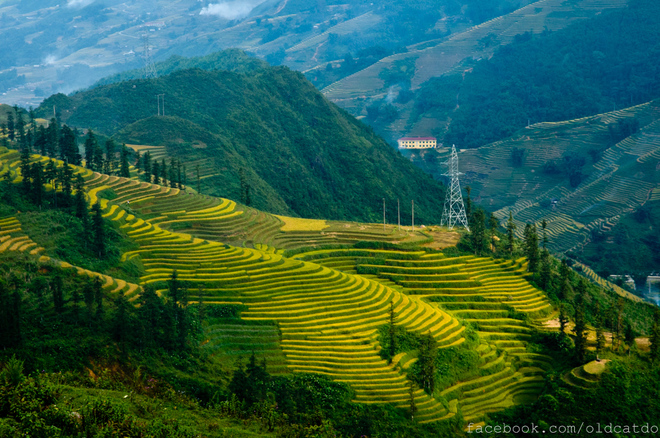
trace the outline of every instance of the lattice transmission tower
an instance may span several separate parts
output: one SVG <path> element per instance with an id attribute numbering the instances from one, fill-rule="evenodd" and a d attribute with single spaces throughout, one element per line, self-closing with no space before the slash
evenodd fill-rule
<path id="1" fill-rule="evenodd" d="M 143 74 L 145 79 L 155 78 L 157 77 L 157 73 L 154 62 L 151 57 L 151 49 L 149 43 L 149 36 L 147 32 L 143 36 L 143 53 L 144 65 Z"/>
<path id="2" fill-rule="evenodd" d="M 458 168 L 458 156 L 454 145 L 453 144 L 450 158 L 447 164 L 450 170 L 443 176 L 448 176 L 451 180 L 450 184 L 447 189 L 445 203 L 441 223 L 442 225 L 446 225 L 450 230 L 456 225 L 462 226 L 469 231 L 469 228 L 459 181 L 459 175 L 461 175 Z"/>

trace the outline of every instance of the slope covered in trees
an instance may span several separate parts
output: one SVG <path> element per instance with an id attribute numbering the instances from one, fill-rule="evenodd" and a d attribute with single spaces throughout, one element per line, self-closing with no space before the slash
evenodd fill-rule
<path id="1" fill-rule="evenodd" d="M 68 125 L 86 128 L 131 144 L 165 145 L 168 153 L 182 161 L 203 160 L 212 170 L 201 182 L 204 193 L 240 199 L 240 170 L 244 169 L 251 191 L 252 206 L 274 212 L 332 219 L 379 221 L 382 216 L 382 198 L 392 205 L 399 199 L 407 206 L 414 199 L 418 224 L 439 221 L 443 187 L 415 168 L 368 128 L 329 102 L 300 74 L 283 67 L 262 69 L 251 76 L 225 71 L 182 70 L 154 80 L 137 80 L 103 86 L 70 96 L 56 95 L 46 100 L 37 110 L 37 114 L 52 114 L 54 105 Z M 165 94 L 165 116 L 158 116 L 157 94 Z M 188 167 L 188 181 L 194 181 L 194 169 Z"/>
<path id="2" fill-rule="evenodd" d="M 660 53 L 660 45 L 656 37 L 660 22 L 660 5 L 652 0 L 632 0 L 625 9 L 607 12 L 553 33 L 522 33 L 516 36 L 514 43 L 500 48 L 491 58 L 479 61 L 461 78 L 450 75 L 429 80 L 419 89 L 416 107 L 418 118 L 436 113 L 451 114 L 451 123 L 445 137 L 445 143 L 472 148 L 505 138 L 529 123 L 557 121 L 578 118 L 643 103 L 660 96 L 660 70 L 655 60 Z"/>

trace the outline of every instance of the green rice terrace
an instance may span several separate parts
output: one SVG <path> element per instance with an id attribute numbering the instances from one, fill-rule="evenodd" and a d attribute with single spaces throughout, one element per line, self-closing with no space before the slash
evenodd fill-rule
<path id="1" fill-rule="evenodd" d="M 655 197 L 660 183 L 657 170 L 660 159 L 660 107 L 656 101 L 638 106 L 587 118 L 555 123 L 538 123 L 522 130 L 511 138 L 475 149 L 463 151 L 460 156 L 462 169 L 467 173 L 463 183 L 472 187 L 475 201 L 493 211 L 499 219 L 505 220 L 511 211 L 521 234 L 525 223 L 538 223 L 547 220 L 551 248 L 558 252 L 566 252 L 587 242 L 593 231 L 607 231 L 625 214 L 633 211 Z M 637 131 L 624 133 L 615 132 L 628 121 L 634 121 Z M 512 165 L 512 155 L 516 149 L 522 154 L 522 162 Z M 571 180 L 567 169 L 572 166 L 575 179 Z"/>
<path id="2" fill-rule="evenodd" d="M 351 385 L 355 392 L 355 401 L 368 404 L 387 403 L 406 409 L 414 398 L 417 422 L 437 422 L 461 416 L 466 422 L 481 422 L 488 413 L 536 399 L 543 384 L 543 374 L 553 367 L 551 358 L 533 350 L 532 333 L 556 314 L 546 295 L 528 283 L 525 260 L 503 260 L 472 256 L 451 257 L 430 248 L 438 235 L 444 247 L 455 245 L 459 233 L 403 227 L 303 219 L 274 216 L 227 200 L 125 178 L 105 175 L 78 167 L 74 170 L 84 178 L 90 205 L 99 201 L 105 215 L 137 245 L 121 255 L 121 261 L 138 260 L 145 269 L 137 284 L 81 269 L 80 274 L 103 277 L 106 292 L 123 295 L 135 303 L 145 284 L 163 285 L 176 269 L 179 279 L 188 283 L 192 302 L 202 298 L 210 306 L 238 306 L 243 324 L 216 324 L 206 329 L 203 347 L 230 359 L 253 353 L 267 361 L 270 370 L 277 374 L 305 372 L 322 374 Z M 398 351 L 387 361 L 383 355 L 383 329 L 392 316 L 399 329 L 414 336 L 431 335 L 446 357 L 464 357 L 469 364 L 458 376 L 447 371 L 431 394 L 410 385 L 406 375 L 419 359 L 415 350 Z M 17 217 L 0 218 L 0 251 L 26 251 L 38 256 L 44 252 L 23 230 Z M 18 151 L 0 150 L 1 171 L 18 183 L 20 176 Z M 34 154 L 32 161 L 48 159 Z"/>

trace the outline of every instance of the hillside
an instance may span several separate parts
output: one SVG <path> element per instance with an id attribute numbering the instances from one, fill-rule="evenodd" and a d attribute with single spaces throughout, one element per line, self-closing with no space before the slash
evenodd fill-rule
<path id="1" fill-rule="evenodd" d="M 552 35 L 578 22 L 589 22 L 601 14 L 625 7 L 627 2 L 623 0 L 585 0 L 570 2 L 559 0 L 541 0 L 522 7 L 517 10 L 448 36 L 409 46 L 405 53 L 394 54 L 380 60 L 376 63 L 330 85 L 322 90 L 326 97 L 356 115 L 364 115 L 389 140 L 393 140 L 402 134 L 444 136 L 448 125 L 453 122 L 453 112 L 458 105 L 462 108 L 464 94 L 476 93 L 467 86 L 461 93 L 461 84 L 472 76 L 477 67 L 493 56 L 497 57 L 498 51 L 506 52 L 510 46 L 515 46 L 524 33 Z M 431 78 L 441 77 L 440 82 Z M 383 109 L 380 113 L 373 108 Z M 510 84 L 505 80 L 503 86 Z"/>
<path id="2" fill-rule="evenodd" d="M 168 156 L 180 158 L 187 167 L 188 182 L 196 181 L 196 164 L 201 162 L 205 173 L 201 183 L 204 193 L 240 199 L 240 170 L 244 168 L 251 190 L 252 206 L 272 212 L 318 218 L 371 221 L 376 222 L 382 219 L 382 198 L 390 205 L 388 223 L 394 220 L 392 207 L 398 198 L 405 207 L 401 215 L 409 217 L 408 205 L 414 199 L 419 224 L 439 223 L 443 194 L 442 186 L 415 168 L 368 128 L 329 102 L 300 74 L 283 67 L 263 69 L 250 76 L 227 71 L 184 70 L 153 80 L 136 80 L 103 86 L 69 96 L 57 95 L 45 100 L 36 114 L 52 114 L 54 105 L 65 123 L 102 134 L 130 144 L 166 146 Z M 158 116 L 154 97 L 158 94 L 165 94 L 165 116 Z"/>
<path id="3" fill-rule="evenodd" d="M 183 0 L 175 2 L 108 0 L 101 2 L 86 0 L 51 1 L 7 0 L 0 4 L 0 43 L 13 49 L 0 55 L 0 92 L 8 103 L 35 107 L 45 97 L 58 92 L 67 93 L 87 87 L 107 75 L 143 67 L 145 51 L 144 34 L 149 36 L 148 49 L 153 60 L 162 61 L 174 56 L 204 56 L 229 48 L 240 48 L 276 64 L 283 64 L 301 71 L 314 70 L 315 74 L 310 76 L 317 84 L 338 79 L 391 53 L 405 51 L 408 45 L 445 36 L 511 11 L 522 3 L 514 0 L 492 0 L 475 3 L 468 0 L 399 2 L 391 0 L 375 3 L 363 0 L 310 2 L 294 0 L 253 0 L 228 4 Z M 329 62 L 341 67 L 332 72 L 324 70 Z M 357 62 L 342 63 L 347 54 Z"/>
<path id="4" fill-rule="evenodd" d="M 32 355 L 27 363 L 33 368 L 74 372 L 89 360 L 67 346 L 86 333 L 94 305 L 80 306 L 81 296 L 68 289 L 78 276 L 97 278 L 96 317 L 109 330 L 85 346 L 90 355 L 102 354 L 124 364 L 126 352 L 149 373 L 191 393 L 203 404 L 193 408 L 183 396 L 174 402 L 189 409 L 202 422 L 185 427 L 206 427 L 206 403 L 230 403 L 232 397 L 247 397 L 235 383 L 241 355 L 254 354 L 250 374 L 256 380 L 255 360 L 267 367 L 277 401 L 290 416 L 276 427 L 311 426 L 302 406 L 293 407 L 289 388 L 308 382 L 337 394 L 340 412 L 326 411 L 334 428 L 370 436 L 392 428 L 417 437 L 459 432 L 465 423 L 484 421 L 490 413 L 535 400 L 543 389 L 546 372 L 563 372 L 574 363 L 550 347 L 553 337 L 545 328 L 556 316 L 554 291 L 550 296 L 535 286 L 525 259 L 457 254 L 458 249 L 436 250 L 456 244 L 459 235 L 444 230 L 389 226 L 274 216 L 225 199 L 140 181 L 137 169 L 129 167 L 129 178 L 107 175 L 72 165 L 68 169 L 83 180 L 74 197 L 63 188 L 57 195 L 38 173 L 52 159 L 32 154 L 30 175 L 23 175 L 19 151 L 4 149 L 0 151 L 0 172 L 7 175 L 0 184 L 0 252 L 12 263 L 25 263 L 38 273 L 70 269 L 61 300 L 53 286 L 54 308 L 48 307 L 48 319 L 64 315 L 62 329 L 70 326 L 77 334 L 58 344 L 31 335 L 25 338 L 39 351 L 62 345 L 48 356 Z M 111 244 L 104 261 L 87 252 L 79 261 L 103 272 L 70 264 L 72 254 L 50 244 L 53 234 L 84 231 L 50 219 L 51 233 L 37 226 L 57 211 L 77 221 L 79 198 L 93 206 L 90 221 L 94 231 L 102 215 Z M 202 355 L 158 365 L 142 356 L 142 330 L 157 332 L 152 342 L 164 342 L 164 351 L 181 342 Z M 615 309 L 618 296 L 588 285 L 573 272 L 568 279 L 585 299 L 590 322 L 596 324 L 599 309 Z M 640 333 L 647 333 L 651 326 L 649 305 L 623 299 L 617 312 Z M 38 319 L 31 306 L 46 306 L 34 285 L 14 295 L 36 328 Z M 120 403 L 140 417 L 140 405 L 155 403 L 153 393 L 142 390 L 127 401 L 108 393 L 110 407 Z M 183 321 L 199 330 L 199 338 L 181 339 Z M 238 417 L 237 409 L 221 404 L 222 421 Z M 92 248 L 99 246 L 97 230 L 82 238 Z M 163 319 L 153 320 L 148 306 L 163 306 Z M 275 427 L 243 412 L 255 427 Z M 79 391 L 72 376 L 66 379 L 66 393 Z M 177 306 L 176 280 L 181 282 L 182 306 Z M 203 313 L 215 316 L 199 326 L 195 322 Z M 451 367 L 433 365 L 433 378 L 428 375 L 429 363 L 452 363 Z M 119 385 L 136 385 L 135 377 L 125 377 Z M 412 398 L 416 423 L 407 420 Z M 167 316 L 173 299 L 179 316 Z M 135 331 L 127 329 L 118 318 L 127 318 Z M 101 373 L 103 364 L 86 364 Z M 314 399 L 320 409 L 328 409 L 322 400 Z M 156 296 L 167 297 L 162 305 L 154 301 Z M 130 303 L 141 303 L 140 309 L 131 310 Z M 68 166 L 56 159 L 59 170 Z M 101 389 L 102 379 L 91 388 Z"/>
<path id="5" fill-rule="evenodd" d="M 641 240 L 645 232 L 638 227 L 651 219 L 652 204 L 642 207 L 657 198 L 656 194 L 659 183 L 657 167 L 660 161 L 660 146 L 657 140 L 660 133 L 660 106 L 656 101 L 626 109 L 571 121 L 535 124 L 517 132 L 510 138 L 474 149 L 464 150 L 459 155 L 461 168 L 465 173 L 462 182 L 472 188 L 472 197 L 477 203 L 494 212 L 504 222 L 511 210 L 521 235 L 526 222 L 539 224 L 547 220 L 550 246 L 554 251 L 567 253 L 587 262 L 597 261 L 595 268 L 601 275 L 618 274 L 620 269 L 646 276 L 656 270 L 652 257 L 645 257 L 643 252 L 632 255 L 642 248 L 653 252 L 654 245 L 630 245 L 628 238 L 618 237 L 612 232 L 619 220 L 632 214 L 638 218 L 623 235 L 638 235 Z M 444 167 L 438 164 L 442 160 L 436 152 L 412 156 L 417 165 L 436 175 L 444 173 Z M 608 240 L 615 239 L 628 249 L 610 246 L 613 253 L 607 262 L 603 258 L 607 253 L 602 246 Z M 592 240 L 596 245 L 589 245 L 583 255 L 580 248 Z M 595 248 L 600 248 L 599 255 L 594 254 Z"/>

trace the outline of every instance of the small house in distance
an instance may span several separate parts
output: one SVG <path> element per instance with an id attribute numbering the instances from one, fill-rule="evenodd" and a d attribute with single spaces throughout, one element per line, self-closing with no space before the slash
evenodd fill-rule
<path id="1" fill-rule="evenodd" d="M 401 149 L 421 149 L 436 148 L 437 142 L 435 137 L 405 137 L 398 139 L 398 147 Z"/>

